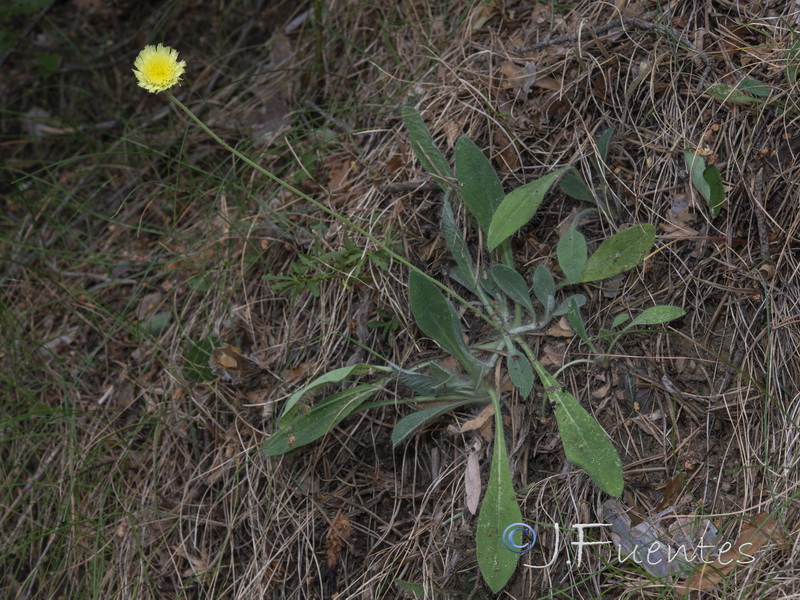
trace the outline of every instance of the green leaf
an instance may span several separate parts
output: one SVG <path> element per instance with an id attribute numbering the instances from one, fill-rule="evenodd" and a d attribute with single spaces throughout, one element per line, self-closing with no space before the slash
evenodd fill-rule
<path id="1" fill-rule="evenodd" d="M 487 248 L 492 251 L 502 242 L 515 233 L 533 217 L 550 187 L 568 168 L 564 167 L 537 180 L 519 187 L 506 195 L 492 217 L 487 236 Z"/>
<path id="2" fill-rule="evenodd" d="M 429 173 L 441 188 L 445 191 L 451 188 L 448 178 L 453 179 L 453 172 L 446 158 L 436 145 L 430 132 L 419 113 L 412 106 L 403 106 L 402 111 L 402 117 L 405 125 L 408 130 L 412 147 L 423 168 Z"/>
<path id="3" fill-rule="evenodd" d="M 624 229 L 603 242 L 594 254 L 590 256 L 577 282 L 582 283 L 605 279 L 631 269 L 638 265 L 653 245 L 656 233 L 654 225 L 646 224 Z"/>
<path id="4" fill-rule="evenodd" d="M 338 368 L 328 372 L 316 378 L 312 381 L 294 392 L 284 404 L 280 417 L 281 424 L 286 423 L 299 409 L 298 403 L 303 396 L 322 386 L 333 383 L 343 382 L 346 378 L 376 371 L 387 371 L 391 369 L 362 363 L 357 364 Z"/>
<path id="5" fill-rule="evenodd" d="M 475 399 L 467 399 L 438 406 L 418 411 L 400 419 L 395 425 L 392 431 L 391 438 L 393 447 L 396 447 L 404 441 L 416 431 L 422 428 L 432 421 L 449 412 L 453 411 L 466 404 L 475 403 Z"/>
<path id="6" fill-rule="evenodd" d="M 710 192 L 710 196 L 707 201 L 712 217 L 716 217 L 720 214 L 724 201 L 724 187 L 720 171 L 713 165 L 708 165 L 703 172 L 703 178 L 708 185 Z"/>
<path id="7" fill-rule="evenodd" d="M 684 310 L 678 307 L 670 305 L 659 305 L 648 308 L 632 320 L 626 327 L 626 329 L 642 325 L 651 325 L 662 324 L 680 318 L 686 314 Z M 616 323 L 619 316 L 613 321 Z"/>
<path id="8" fill-rule="evenodd" d="M 618 454 L 605 432 L 595 419 L 583 408 L 571 394 L 563 390 L 554 377 L 547 372 L 539 362 L 535 361 L 533 365 L 545 390 L 548 400 L 555 404 L 554 408 L 560 435 L 567 460 L 585 470 L 600 489 L 611 496 L 620 497 L 624 488 L 622 464 Z"/>
<path id="9" fill-rule="evenodd" d="M 190 380 L 196 382 L 206 382 L 214 380 L 216 378 L 209 367 L 209 359 L 213 350 L 223 345 L 222 339 L 217 336 L 212 335 L 203 338 L 196 343 L 194 343 L 187 350 L 184 356 L 183 371 L 184 375 Z"/>
<path id="10" fill-rule="evenodd" d="M 513 575 L 517 567 L 519 555 L 506 548 L 503 542 L 503 534 L 507 527 L 513 524 L 522 522 L 522 514 L 517 503 L 508 462 L 500 406 L 496 397 L 492 392 L 492 397 L 495 408 L 495 440 L 490 475 L 485 495 L 478 516 L 476 533 L 477 559 L 482 576 L 492 591 L 496 594 L 504 587 Z"/>
<path id="11" fill-rule="evenodd" d="M 585 182 L 580 173 L 575 169 L 571 168 L 565 174 L 559 183 L 559 189 L 565 194 L 575 199 L 587 202 L 596 203 L 596 199 L 592 191 Z"/>
<path id="12" fill-rule="evenodd" d="M 495 264 L 490 271 L 492 278 L 499 288 L 514 301 L 528 309 L 532 314 L 534 311 L 533 305 L 528 291 L 528 287 L 523 277 L 515 270 L 503 264 Z"/>
<path id="13" fill-rule="evenodd" d="M 575 219 L 565 234 L 559 241 L 557 247 L 557 254 L 559 265 L 566 278 L 568 283 L 573 283 L 577 281 L 581 274 L 587 262 L 588 252 L 585 238 L 577 229 L 577 219 Z"/>
<path id="14" fill-rule="evenodd" d="M 348 416 L 356 412 L 361 405 L 383 386 L 388 379 L 384 378 L 372 383 L 360 384 L 331 395 L 306 412 L 300 411 L 293 413 L 286 423 L 282 422 L 280 428 L 262 445 L 262 451 L 268 456 L 278 456 L 290 452 L 319 439 L 335 427 Z"/>
<path id="15" fill-rule="evenodd" d="M 437 286 L 417 271 L 411 271 L 409 279 L 409 291 L 411 310 L 421 331 L 435 341 L 443 348 L 457 358 L 474 379 L 482 377 L 483 365 L 469 351 L 463 340 L 463 336 L 458 316 L 453 306 Z"/>
<path id="16" fill-rule="evenodd" d="M 466 243 L 460 231 L 456 226 L 455 219 L 450 203 L 445 198 L 442 208 L 442 227 L 446 244 L 457 264 L 460 276 L 467 276 L 472 288 L 476 286 L 476 276 L 471 255 L 470 254 Z"/>
<path id="17" fill-rule="evenodd" d="M 506 358 L 508 372 L 512 382 L 518 389 L 522 398 L 527 398 L 530 394 L 533 388 L 533 372 L 528 358 L 514 346 L 510 338 L 506 337 L 507 359 Z"/>
<path id="18" fill-rule="evenodd" d="M 461 136 L 456 143 L 455 154 L 456 173 L 465 205 L 478 223 L 482 231 L 487 235 L 493 215 L 504 198 L 504 191 L 501 183 L 490 162 L 476 145 L 469 139 Z"/>

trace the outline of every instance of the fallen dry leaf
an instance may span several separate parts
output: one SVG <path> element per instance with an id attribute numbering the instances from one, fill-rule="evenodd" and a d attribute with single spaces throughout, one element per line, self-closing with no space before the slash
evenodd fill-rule
<path id="1" fill-rule="evenodd" d="M 482 447 L 482 443 L 479 438 L 473 443 L 473 448 L 468 457 L 465 472 L 465 482 L 466 504 L 468 509 L 473 515 L 477 514 L 481 493 L 480 466 L 480 451 Z"/>
<path id="2" fill-rule="evenodd" d="M 733 571 L 737 565 L 749 564 L 755 561 L 755 553 L 769 542 L 777 544 L 785 543 L 785 537 L 779 526 L 778 522 L 768 513 L 759 513 L 753 517 L 749 523 L 743 527 L 733 546 L 729 543 L 723 544 L 720 548 L 726 548 L 715 561 L 709 564 L 704 564 L 687 580 L 683 593 L 687 594 L 692 591 L 706 591 L 713 588 Z"/>
<path id="3" fill-rule="evenodd" d="M 463 424 L 460 429 L 460 433 L 464 433 L 480 429 L 486 424 L 489 419 L 493 417 L 494 409 L 492 405 L 490 404 L 483 409 L 479 415 Z"/>

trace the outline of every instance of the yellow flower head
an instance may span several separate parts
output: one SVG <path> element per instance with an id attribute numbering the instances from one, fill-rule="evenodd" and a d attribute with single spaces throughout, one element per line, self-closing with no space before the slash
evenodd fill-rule
<path id="1" fill-rule="evenodd" d="M 161 92 L 175 85 L 180 81 L 180 77 L 184 72 L 186 65 L 185 61 L 178 61 L 178 52 L 170 47 L 160 44 L 156 46 L 148 45 L 144 47 L 137 57 L 134 64 L 134 73 L 140 86 L 153 93 Z"/>

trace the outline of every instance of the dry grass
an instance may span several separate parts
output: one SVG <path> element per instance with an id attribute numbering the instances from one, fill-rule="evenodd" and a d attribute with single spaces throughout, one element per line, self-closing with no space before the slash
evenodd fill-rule
<path id="1" fill-rule="evenodd" d="M 349 240 L 369 254 L 374 245 L 227 156 L 163 99 L 134 88 L 129 66 L 144 41 L 164 41 L 181 50 L 189 72 L 178 94 L 224 137 L 319 200 L 341 211 L 432 275 L 443 276 L 449 266 L 439 228 L 440 197 L 426 189 L 399 119 L 399 105 L 412 101 L 447 152 L 462 133 L 488 152 L 509 189 L 570 163 L 591 178 L 594 140 L 608 126 L 616 128 L 606 172 L 613 218 L 589 214 L 581 227 L 592 244 L 625 225 L 649 222 L 660 228 L 660 251 L 611 290 L 588 287 L 588 329 L 595 332 L 619 313 L 671 302 L 689 313 L 674 329 L 624 338 L 609 369 L 574 367 L 567 372 L 569 388 L 608 430 L 625 463 L 626 503 L 652 511 L 675 475 L 686 475 L 680 506 L 730 528 L 741 516 L 770 511 L 789 532 L 788 543 L 735 572 L 703 597 L 797 597 L 798 474 L 800 261 L 797 149 L 797 85 L 785 79 L 786 51 L 800 14 L 790 3 L 676 2 L 667 16 L 646 1 L 620 11 L 610 3 L 494 3 L 486 25 L 478 26 L 482 2 L 335 2 L 285 35 L 283 26 L 302 12 L 288 3 L 175 3 L 148 13 L 79 2 L 40 13 L 4 60 L 2 130 L 4 147 L 0 345 L 2 504 L 0 595 L 11 598 L 401 598 L 395 578 L 425 585 L 429 597 L 491 597 L 480 582 L 474 550 L 474 518 L 465 507 L 464 469 L 478 435 L 452 433 L 471 413 L 459 413 L 393 451 L 390 428 L 409 407 L 383 408 L 352 417 L 321 441 L 281 460 L 264 459 L 258 448 L 274 428 L 274 414 L 293 387 L 333 367 L 369 359 L 407 365 L 440 354 L 415 328 L 406 300 L 404 268 L 366 258 L 315 265 L 316 296 L 304 284 L 280 293 L 262 276 L 288 274 L 301 257 L 337 251 Z M 510 395 L 504 399 L 512 470 L 527 522 L 542 524 L 542 544 L 554 543 L 545 525 L 596 522 L 603 498 L 588 478 L 565 463 L 548 406 Z M 677 597 L 629 564 L 604 564 L 608 553 L 591 553 L 581 568 L 570 568 L 566 548 L 551 569 L 521 569 L 500 597 Z M 245 350 L 274 375 L 256 391 L 186 379 L 182 357 L 192 343 L 212 334 Z M 517 265 L 554 264 L 555 243 L 579 205 L 556 191 L 514 243 Z M 713 152 L 728 188 L 726 210 L 714 220 L 688 185 L 682 150 L 700 146 Z M 737 82 L 743 75 L 760 79 L 791 110 L 721 103 L 703 92 L 704 82 Z M 62 56 L 62 65 L 49 79 L 36 74 L 34 40 Z M 538 350 L 582 358 L 586 347 L 541 335 Z M 660 410 L 667 417 L 661 435 L 651 435 L 633 419 Z M 658 24 L 592 33 L 622 15 Z M 515 49 L 579 31 L 582 37 L 522 53 Z M 102 53 L 88 53 L 105 31 L 118 41 Z M 521 83 L 528 61 L 537 75 L 528 92 Z M 396 330 L 385 333 L 367 323 L 394 319 Z M 484 441 L 482 464 L 487 478 L 491 444 Z M 386 389 L 385 397 L 402 399 L 402 390 Z M 547 562 L 536 550 L 525 560 Z M 5 22 L 24 30 L 22 18 Z"/>

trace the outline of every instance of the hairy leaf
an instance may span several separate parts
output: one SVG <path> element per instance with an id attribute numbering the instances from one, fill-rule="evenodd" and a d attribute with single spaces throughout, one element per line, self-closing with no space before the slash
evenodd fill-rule
<path id="1" fill-rule="evenodd" d="M 495 249 L 499 244 L 519 230 L 533 217 L 550 187 L 568 168 L 564 167 L 537 180 L 519 187 L 506 195 L 492 217 L 488 232 L 487 246 L 489 250 Z"/>
<path id="2" fill-rule="evenodd" d="M 363 363 L 359 363 L 354 365 L 338 368 L 328 372 L 316 378 L 312 381 L 294 392 L 284 404 L 280 417 L 281 424 L 297 412 L 298 408 L 298 403 L 303 396 L 322 386 L 332 383 L 338 383 L 343 381 L 350 376 L 355 376 L 376 371 L 388 371 L 388 367 L 381 367 Z"/>
<path id="3" fill-rule="evenodd" d="M 476 220 L 484 234 L 488 233 L 492 217 L 505 195 L 502 185 L 494 169 L 489 161 L 481 151 L 472 141 L 465 137 L 460 137 L 456 144 L 455 155 L 456 173 L 465 205 Z"/>
<path id="4" fill-rule="evenodd" d="M 617 497 L 621 496 L 624 486 L 622 464 L 618 454 L 605 432 L 597 422 L 577 401 L 572 395 L 562 389 L 555 378 L 547 372 L 539 362 L 535 361 L 533 365 L 545 390 L 548 400 L 553 403 L 562 443 L 567 460 L 584 469 L 600 489 L 610 495 Z"/>
<path id="5" fill-rule="evenodd" d="M 421 330 L 454 356 L 475 379 L 481 376 L 483 365 L 469 351 L 463 340 L 463 335 L 457 314 L 453 306 L 436 285 L 416 271 L 411 271 L 409 279 L 409 292 L 411 309 L 417 323 Z"/>
<path id="6" fill-rule="evenodd" d="M 604 241 L 592 256 L 590 256 L 577 282 L 579 283 L 603 280 L 633 268 L 640 263 L 647 253 L 652 247 L 655 240 L 655 227 L 650 224 L 629 227 L 621 231 Z"/>
<path id="7" fill-rule="evenodd" d="M 528 288 L 523 277 L 515 270 L 503 264 L 497 264 L 492 267 L 490 272 L 494 281 L 503 292 L 514 301 L 528 309 L 532 314 L 534 310 L 532 302 L 528 292 Z"/>
<path id="8" fill-rule="evenodd" d="M 453 411 L 466 404 L 474 403 L 475 399 L 466 399 L 418 411 L 404 417 L 397 422 L 392 431 L 391 438 L 393 446 L 396 447 L 414 433 L 432 421 L 449 412 Z"/>
<path id="9" fill-rule="evenodd" d="M 348 416 L 352 414 L 378 390 L 382 387 L 386 380 L 385 378 L 372 383 L 360 384 L 331 395 L 306 412 L 300 411 L 293 413 L 263 445 L 261 450 L 268 456 L 280 456 L 317 440 L 326 434 Z"/>
<path id="10" fill-rule="evenodd" d="M 510 338 L 506 338 L 507 354 L 507 369 L 512 382 L 517 388 L 523 398 L 527 398 L 531 393 L 533 386 L 533 372 L 529 361 L 526 355 L 521 352 L 515 347 Z"/>
<path id="11" fill-rule="evenodd" d="M 495 436 L 491 470 L 486 492 L 478 516 L 476 535 L 477 559 L 482 576 L 492 591 L 497 593 L 505 586 L 516 570 L 519 555 L 506 548 L 503 542 L 503 534 L 507 527 L 513 524 L 522 522 L 522 515 L 516 498 L 509 467 L 500 407 L 498 400 L 493 395 L 493 403 L 495 407 Z"/>
<path id="12" fill-rule="evenodd" d="M 572 223 L 567 231 L 559 241 L 557 247 L 557 254 L 559 265 L 566 278 L 567 282 L 572 283 L 577 281 L 581 274 L 586 264 L 588 256 L 587 246 L 585 238 L 577 229 L 577 219 Z"/>
<path id="13" fill-rule="evenodd" d="M 659 305 L 648 308 L 632 320 L 626 327 L 626 329 L 636 326 L 645 325 L 653 325 L 665 323 L 681 317 L 686 314 L 684 310 L 678 307 L 670 305 Z"/>
<path id="14" fill-rule="evenodd" d="M 441 188 L 445 191 L 451 188 L 448 178 L 453 179 L 452 170 L 446 158 L 435 144 L 431 134 L 424 121 L 417 111 L 412 106 L 403 106 L 402 111 L 402 117 L 405 125 L 408 130 L 412 147 L 423 168 L 429 173 Z"/>
<path id="15" fill-rule="evenodd" d="M 712 217 L 717 217 L 721 212 L 724 201 L 724 187 L 721 174 L 717 168 L 713 165 L 708 165 L 703 172 L 703 178 L 709 187 L 710 195 L 707 201 Z"/>
<path id="16" fill-rule="evenodd" d="M 559 183 L 559 189 L 567 195 L 575 199 L 587 202 L 596 203 L 596 199 L 592 191 L 585 182 L 580 173 L 575 169 L 571 168 L 565 174 Z"/>

